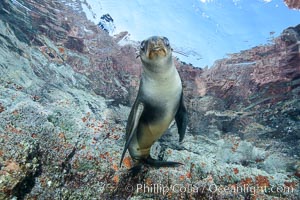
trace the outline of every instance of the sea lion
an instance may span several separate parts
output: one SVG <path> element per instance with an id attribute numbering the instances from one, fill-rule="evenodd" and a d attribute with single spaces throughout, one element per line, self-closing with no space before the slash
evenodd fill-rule
<path id="1" fill-rule="evenodd" d="M 169 41 L 166 37 L 153 36 L 141 42 L 140 49 L 140 54 L 143 70 L 138 93 L 134 104 L 129 115 L 126 130 L 126 141 L 120 163 L 120 167 L 127 149 L 129 150 L 130 155 L 135 162 L 141 164 L 147 164 L 158 167 L 169 166 L 176 166 L 182 163 L 154 160 L 150 155 L 150 149 L 154 142 L 161 137 L 168 128 L 171 122 L 175 119 L 178 128 L 179 138 L 179 142 L 183 141 L 187 125 L 187 111 L 183 101 L 183 93 L 181 80 L 172 58 L 172 50 Z"/>

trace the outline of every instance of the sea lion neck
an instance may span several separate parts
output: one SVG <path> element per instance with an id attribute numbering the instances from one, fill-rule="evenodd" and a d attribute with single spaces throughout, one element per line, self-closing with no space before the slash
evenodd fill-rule
<path id="1" fill-rule="evenodd" d="M 143 66 L 142 79 L 144 79 L 146 81 L 165 81 L 172 78 L 177 71 L 173 64 L 168 65 L 170 66 L 158 67 L 152 65 L 149 67 L 145 66 L 145 65 Z"/>

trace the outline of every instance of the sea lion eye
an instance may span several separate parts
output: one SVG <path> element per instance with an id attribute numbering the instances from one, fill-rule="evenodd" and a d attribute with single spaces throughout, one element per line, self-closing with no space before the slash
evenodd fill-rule
<path id="1" fill-rule="evenodd" d="M 145 49 L 145 41 L 142 41 L 140 45 L 140 48 L 143 52 Z"/>
<path id="2" fill-rule="evenodd" d="M 170 44 L 168 38 L 164 37 L 163 38 L 164 43 L 167 47 L 171 45 Z"/>

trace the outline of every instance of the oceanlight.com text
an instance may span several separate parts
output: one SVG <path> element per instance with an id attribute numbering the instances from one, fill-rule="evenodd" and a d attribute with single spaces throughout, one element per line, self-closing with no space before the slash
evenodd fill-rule
<path id="1" fill-rule="evenodd" d="M 136 184 L 135 186 L 129 185 L 125 186 L 126 191 L 130 192 L 145 193 L 160 194 L 165 195 L 170 192 L 175 193 L 203 193 L 207 192 L 227 195 L 225 194 L 238 194 L 249 193 L 252 195 L 259 193 L 273 193 L 275 194 L 294 193 L 294 188 L 285 186 L 268 187 L 266 186 L 258 187 L 246 185 L 240 186 L 221 186 L 214 184 L 208 185 L 204 187 L 198 187 L 194 185 L 190 184 L 185 185 L 181 184 L 168 185 L 158 184 L 152 184 L 148 185 L 144 184 Z"/>

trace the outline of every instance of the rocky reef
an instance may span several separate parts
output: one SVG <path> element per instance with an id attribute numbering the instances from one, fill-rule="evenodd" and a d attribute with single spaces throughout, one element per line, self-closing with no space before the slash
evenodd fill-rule
<path id="1" fill-rule="evenodd" d="M 300 9 L 300 2 L 296 0 L 284 0 L 284 1 L 289 8 L 296 9 Z"/>
<path id="2" fill-rule="evenodd" d="M 18 1 L 2 0 L 0 6 L 0 199 L 180 199 L 298 199 L 300 195 L 299 183 L 300 173 L 300 47 L 300 33 L 299 26 L 289 27 L 271 44 L 260 46 L 231 55 L 227 58 L 217 61 L 210 69 L 200 69 L 182 63 L 174 58 L 177 67 L 183 81 L 190 122 L 188 132 L 183 143 L 179 145 L 176 125 L 172 125 L 165 135 L 152 148 L 152 155 L 158 159 L 175 160 L 186 164 L 176 168 L 154 168 L 144 167 L 141 173 L 132 177 L 127 170 L 133 166 L 130 157 L 126 154 L 122 167 L 118 167 L 123 148 L 126 120 L 137 91 L 141 71 L 140 62 L 136 57 L 137 44 L 119 45 L 126 32 L 112 38 L 96 25 L 87 20 L 81 6 L 81 1 L 63 0 L 65 1 L 30 0 Z"/>

